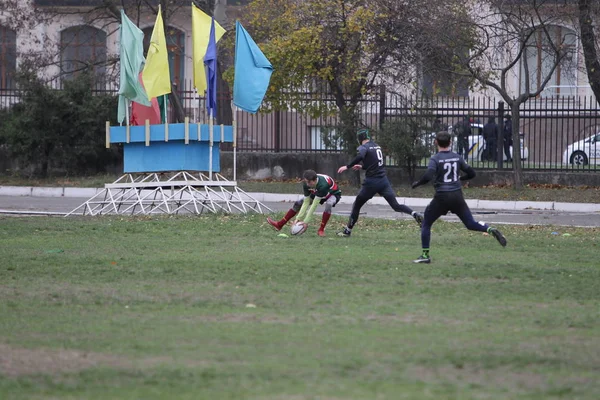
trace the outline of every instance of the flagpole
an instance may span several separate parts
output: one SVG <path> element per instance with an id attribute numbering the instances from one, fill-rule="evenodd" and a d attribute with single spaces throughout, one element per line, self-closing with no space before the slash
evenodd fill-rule
<path id="1" fill-rule="evenodd" d="M 196 89 L 195 92 L 195 104 L 198 106 L 193 108 L 194 118 L 194 122 L 199 124 L 199 120 L 198 116 L 199 112 L 199 97 Z"/>
<path id="2" fill-rule="evenodd" d="M 165 124 L 168 124 L 168 120 L 167 103 L 167 94 L 164 94 L 163 97 L 163 104 L 165 116 Z"/>
<path id="3" fill-rule="evenodd" d="M 209 114 L 209 180 L 212 181 L 212 171 L 213 149 L 213 127 L 212 108 Z"/>
<path id="4" fill-rule="evenodd" d="M 130 143 L 130 109 L 129 111 L 130 104 L 130 100 L 128 99 L 126 99 L 126 105 L 125 109 L 126 119 L 126 143 Z"/>
<path id="5" fill-rule="evenodd" d="M 205 91 L 204 102 L 205 100 L 205 107 L 202 108 L 202 119 L 203 121 L 207 121 L 208 124 L 210 120 L 209 117 L 209 113 L 207 104 L 209 100 L 208 97 L 208 93 L 209 92 Z M 207 120 L 208 118 L 208 122 Z"/>
<path id="6" fill-rule="evenodd" d="M 203 97 L 198 94 L 199 98 L 198 104 L 199 110 L 198 112 L 199 114 L 200 123 L 205 124 L 203 123 L 208 123 L 208 121 L 206 121 L 205 114 L 206 110 L 205 112 L 206 107 L 202 107 L 201 104 L 202 99 L 204 98 L 206 104 L 206 96 Z"/>
<path id="7" fill-rule="evenodd" d="M 233 114 L 232 132 L 233 134 L 233 180 L 235 183 L 237 174 L 236 173 L 236 161 L 237 139 L 237 111 L 236 107 L 233 102 L 232 100 L 231 102 L 231 106 Z"/>

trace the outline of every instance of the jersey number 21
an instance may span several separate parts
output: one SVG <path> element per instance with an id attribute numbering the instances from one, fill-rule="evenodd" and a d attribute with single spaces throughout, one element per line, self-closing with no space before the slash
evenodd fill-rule
<path id="1" fill-rule="evenodd" d="M 456 182 L 458 179 L 458 177 L 457 162 L 454 162 L 450 163 L 444 163 L 444 168 L 445 172 L 444 177 L 444 182 Z"/>

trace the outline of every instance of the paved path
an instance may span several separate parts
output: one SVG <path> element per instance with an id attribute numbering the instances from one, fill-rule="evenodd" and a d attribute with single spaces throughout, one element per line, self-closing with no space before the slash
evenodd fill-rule
<path id="1" fill-rule="evenodd" d="M 475 200 L 471 204 L 475 219 L 495 224 L 547 225 L 591 227 L 600 227 L 600 211 L 596 211 L 594 207 L 587 208 L 572 204 L 567 210 L 537 209 L 530 208 L 532 203 L 522 204 L 516 207 L 510 202 L 496 202 L 482 203 Z M 3 195 L 0 190 L 0 213 L 7 215 L 25 215 L 29 214 L 46 215 L 63 215 L 73 210 L 85 202 L 90 197 L 75 197 L 67 196 L 63 197 L 20 195 Z M 363 207 L 361 217 L 411 219 L 408 215 L 394 212 L 381 198 L 376 198 Z M 275 211 L 282 212 L 290 208 L 292 202 L 298 195 L 273 195 L 260 193 L 255 196 L 264 204 Z M 344 200 L 333 209 L 336 215 L 348 216 L 351 210 L 352 196 L 345 196 Z M 399 199 L 421 213 L 430 199 L 421 199 L 401 198 Z M 459 221 L 456 216 L 450 214 L 442 218 L 449 221 Z M 478 203 L 483 206 L 477 208 Z"/>

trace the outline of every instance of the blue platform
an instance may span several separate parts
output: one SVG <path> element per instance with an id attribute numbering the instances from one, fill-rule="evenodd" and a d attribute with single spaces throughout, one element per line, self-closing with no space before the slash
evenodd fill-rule
<path id="1" fill-rule="evenodd" d="M 165 141 L 165 124 L 149 125 L 149 137 L 147 137 L 145 126 L 130 126 L 129 143 L 127 141 L 127 126 L 110 127 L 110 134 L 109 143 L 113 144 L 120 143 L 124 145 L 124 173 L 183 171 L 207 171 L 220 172 L 220 152 L 219 143 L 226 142 L 233 142 L 233 130 L 232 126 L 213 125 L 212 170 L 209 163 L 211 149 L 210 145 L 209 124 L 200 124 L 200 140 L 198 140 L 198 124 L 188 124 L 188 141 L 186 145 L 186 124 L 179 123 L 175 124 L 168 124 L 168 141 Z"/>

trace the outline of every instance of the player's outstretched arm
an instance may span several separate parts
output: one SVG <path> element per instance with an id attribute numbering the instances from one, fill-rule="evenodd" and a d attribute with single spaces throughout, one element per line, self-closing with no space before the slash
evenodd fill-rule
<path id="1" fill-rule="evenodd" d="M 421 178 L 420 179 L 412 183 L 411 187 L 413 188 L 413 189 L 430 181 L 435 175 L 435 170 L 429 169 L 421 176 Z"/>
<path id="2" fill-rule="evenodd" d="M 305 196 L 303 203 L 300 210 L 299 211 L 295 220 L 296 221 L 303 221 L 304 216 L 311 202 L 311 200 L 310 196 Z"/>
<path id="3" fill-rule="evenodd" d="M 314 199 L 313 200 L 311 205 L 308 209 L 306 217 L 304 220 L 304 222 L 308 224 L 318 204 L 320 204 L 320 202 L 321 198 L 317 197 Z"/>

